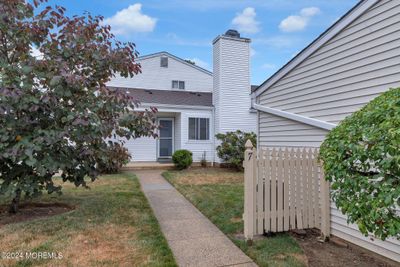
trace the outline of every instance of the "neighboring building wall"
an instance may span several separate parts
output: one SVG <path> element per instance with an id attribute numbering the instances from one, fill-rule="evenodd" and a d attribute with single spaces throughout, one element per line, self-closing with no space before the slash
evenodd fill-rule
<path id="1" fill-rule="evenodd" d="M 209 163 L 214 161 L 214 133 L 212 115 L 212 110 L 186 110 L 181 112 L 181 148 L 189 150 L 193 153 L 193 162 L 200 162 L 204 152 L 206 155 L 206 159 Z M 210 140 L 189 140 L 189 129 L 188 127 L 189 117 L 202 118 L 209 118 L 210 122 L 210 127 L 209 131 L 210 135 Z"/>
<path id="2" fill-rule="evenodd" d="M 257 102 L 261 105 L 286 111 L 334 123 L 338 123 L 352 113 L 389 88 L 400 87 L 400 1 L 382 0 L 371 8 L 313 54 L 257 98 Z M 259 146 L 309 146 L 318 147 L 324 139 L 327 131 L 276 116 L 260 112 L 258 117 L 259 127 Z M 398 240 L 390 239 L 384 242 L 378 240 L 372 241 L 370 237 L 363 237 L 355 225 L 347 225 L 345 216 L 332 205 L 332 234 L 391 258 L 400 261 L 400 244 Z"/>
<path id="3" fill-rule="evenodd" d="M 132 157 L 131 161 L 133 162 L 137 162 L 156 161 L 157 159 L 157 142 L 155 138 L 151 137 L 144 137 L 133 140 L 132 139 L 125 142 L 124 146 L 128 149 Z"/>
<path id="4" fill-rule="evenodd" d="M 183 63 L 165 54 L 159 54 L 161 55 L 150 57 L 145 57 L 141 60 L 137 60 L 141 65 L 142 73 L 137 74 L 132 78 L 124 78 L 119 76 L 112 79 L 107 85 L 111 86 L 133 88 L 156 89 L 161 90 L 172 90 L 172 80 L 185 81 L 185 90 L 187 91 L 212 92 L 213 82 L 212 74 L 194 67 L 189 64 Z M 160 58 L 166 56 L 168 57 L 168 68 L 160 67 Z M 173 89 L 177 91 L 181 89 Z"/>
<path id="5" fill-rule="evenodd" d="M 174 118 L 174 150 L 183 149 L 187 149 L 193 153 L 193 162 L 199 162 L 202 160 L 203 153 L 205 152 L 207 162 L 214 162 L 214 136 L 212 114 L 212 109 L 185 109 L 177 107 L 175 108 L 163 109 L 159 108 L 158 118 Z M 144 137 L 146 138 L 140 138 L 133 140 L 126 141 L 125 146 L 133 156 L 132 160 L 133 162 L 146 161 L 157 161 L 157 139 Z M 189 131 L 188 129 L 189 117 L 200 118 L 209 118 L 210 122 L 210 127 L 209 132 L 210 140 L 189 140 Z"/>

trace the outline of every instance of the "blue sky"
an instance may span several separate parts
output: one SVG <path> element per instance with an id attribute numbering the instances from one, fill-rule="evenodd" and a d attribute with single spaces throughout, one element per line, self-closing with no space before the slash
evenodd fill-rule
<path id="1" fill-rule="evenodd" d="M 106 18 L 106 22 L 112 25 L 115 32 L 120 40 L 134 42 L 141 55 L 162 51 L 167 51 L 181 58 L 194 60 L 197 64 L 212 71 L 212 40 L 218 35 L 231 28 L 238 29 L 243 37 L 252 38 L 251 76 L 252 84 L 260 84 L 277 70 L 356 4 L 359 0 L 167 0 L 144 0 L 140 1 L 128 0 L 92 0 L 70 1 L 51 0 L 49 4 L 59 4 L 67 8 L 68 14 L 81 14 L 86 10 L 95 15 L 102 15 Z"/>

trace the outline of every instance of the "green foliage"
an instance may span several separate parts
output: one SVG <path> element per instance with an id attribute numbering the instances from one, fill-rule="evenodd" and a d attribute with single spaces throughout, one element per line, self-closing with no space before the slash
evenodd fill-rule
<path id="1" fill-rule="evenodd" d="M 234 132 L 228 132 L 225 134 L 217 134 L 216 138 L 222 142 L 217 148 L 218 157 L 222 159 L 226 163 L 227 163 L 238 170 L 243 170 L 243 163 L 244 159 L 245 145 L 246 141 L 250 139 L 254 147 L 256 147 L 257 138 L 255 132 L 248 133 L 238 130 Z"/>
<path id="2" fill-rule="evenodd" d="M 175 151 L 172 157 L 173 162 L 175 166 L 178 170 L 182 170 L 187 168 L 191 165 L 193 161 L 192 156 L 192 152 L 191 152 L 187 150 L 179 150 Z"/>
<path id="3" fill-rule="evenodd" d="M 110 27 L 102 23 L 103 18 L 98 16 L 94 17 L 87 13 L 81 16 L 69 17 L 65 15 L 65 9 L 59 6 L 42 8 L 38 6 L 45 0 L 26 1 L 22 0 L 4 0 L 0 5 L 0 91 L 0 193 L 14 196 L 17 204 L 21 194 L 29 197 L 41 194 L 44 190 L 50 193 L 61 191 L 61 187 L 53 184 L 52 176 L 61 170 L 63 180 L 72 182 L 77 186 L 86 186 L 85 177 L 95 180 L 98 174 L 96 167 L 97 162 L 107 151 L 107 139 L 118 140 L 154 135 L 155 123 L 153 114 L 156 110 L 141 112 L 134 112 L 139 103 L 130 95 L 124 91 L 106 87 L 106 83 L 117 74 L 128 78 L 140 72 L 140 65 L 135 62 L 137 54 L 133 43 L 119 43 L 110 31 Z M 32 46 L 43 54 L 39 57 L 31 56 Z"/>
<path id="4" fill-rule="evenodd" d="M 115 174 L 120 173 L 123 166 L 130 162 L 131 156 L 127 148 L 124 147 L 120 144 L 111 142 L 108 146 L 106 152 L 98 161 L 97 169 L 99 173 L 104 174 Z"/>
<path id="5" fill-rule="evenodd" d="M 372 233 L 383 240 L 390 236 L 400 239 L 400 215 L 398 211 L 400 204 L 400 88 L 389 90 L 373 100 L 359 111 L 346 118 L 335 128 L 330 132 L 321 147 L 320 156 L 324 163 L 326 179 L 332 182 L 332 195 L 333 199 L 342 212 L 348 216 L 348 221 L 357 224 L 361 232 L 366 235 Z"/>

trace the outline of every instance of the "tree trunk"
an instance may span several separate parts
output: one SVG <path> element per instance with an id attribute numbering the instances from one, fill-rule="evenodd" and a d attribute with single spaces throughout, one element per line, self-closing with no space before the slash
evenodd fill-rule
<path id="1" fill-rule="evenodd" d="M 22 190 L 18 189 L 16 191 L 16 195 L 13 199 L 10 205 L 9 209 L 9 213 L 14 214 L 18 212 L 19 204 L 20 203 L 21 191 Z"/>

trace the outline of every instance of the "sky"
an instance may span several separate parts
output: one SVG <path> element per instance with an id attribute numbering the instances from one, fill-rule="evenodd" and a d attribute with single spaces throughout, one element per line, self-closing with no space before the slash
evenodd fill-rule
<path id="1" fill-rule="evenodd" d="M 55 0 L 50 0 L 48 4 L 57 4 L 66 7 L 69 15 L 81 14 L 87 10 L 94 15 L 101 15 L 105 17 L 105 23 L 110 24 L 118 40 L 134 42 L 141 56 L 162 51 L 166 51 L 184 59 L 190 59 L 200 66 L 212 71 L 212 40 L 217 36 L 224 33 L 229 29 L 237 29 L 243 37 L 251 38 L 251 84 L 259 85 L 273 74 L 356 4 L 359 0 L 143 0 L 139 1 L 131 0 L 71 0 L 67 1 Z"/>

